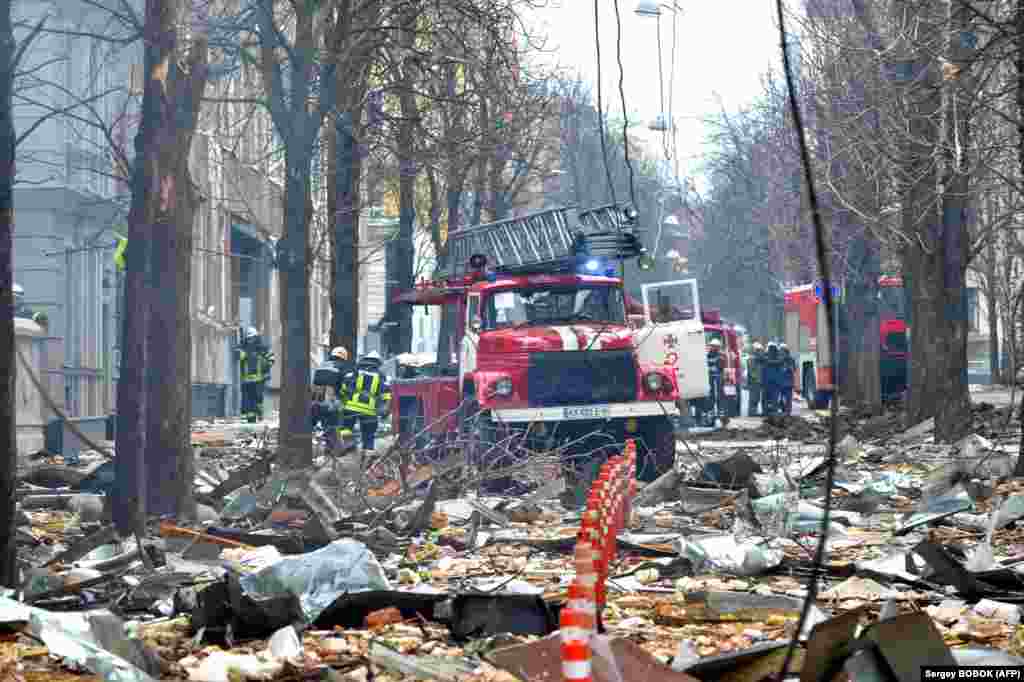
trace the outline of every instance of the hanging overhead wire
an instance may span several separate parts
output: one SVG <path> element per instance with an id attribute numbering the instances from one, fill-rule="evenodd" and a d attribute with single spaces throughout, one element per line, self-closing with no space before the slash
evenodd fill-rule
<path id="1" fill-rule="evenodd" d="M 618 0 L 613 0 L 617 30 L 616 51 L 617 62 L 619 70 L 619 79 L 618 86 L 623 112 L 623 136 L 624 158 L 628 169 L 630 200 L 634 210 L 639 211 L 635 191 L 635 176 L 633 166 L 630 158 L 628 133 L 629 119 L 624 88 L 624 71 L 622 59 L 622 26 Z"/>
<path id="2" fill-rule="evenodd" d="M 678 139 L 674 115 L 674 84 L 675 78 L 678 13 L 673 2 L 672 34 L 670 55 L 668 109 L 668 123 L 671 136 L 671 148 L 672 154 L 671 158 L 673 165 L 673 179 L 677 186 L 679 182 L 678 155 Z"/>
<path id="3" fill-rule="evenodd" d="M 665 118 L 667 113 L 665 95 L 665 85 L 663 63 L 663 50 L 661 37 L 660 16 L 660 12 L 656 18 L 657 54 L 658 52 L 658 71 L 660 102 L 660 107 L 659 116 L 661 120 L 657 122 L 663 126 L 661 132 L 662 144 L 666 159 L 670 158 L 670 152 L 668 142 L 668 129 L 667 122 Z"/>
<path id="4" fill-rule="evenodd" d="M 603 104 L 601 49 L 599 25 L 599 0 L 594 0 L 594 19 L 595 43 L 597 62 L 596 76 L 597 84 L 597 108 L 599 131 L 599 136 L 603 162 L 606 178 L 612 202 L 617 204 L 617 199 L 608 156 Z"/>
<path id="5" fill-rule="evenodd" d="M 805 182 L 814 226 L 816 254 L 822 279 L 822 294 L 826 315 L 826 328 L 833 331 L 835 315 L 832 293 L 830 265 L 826 252 L 824 229 L 814 184 L 812 171 L 787 45 L 783 0 L 776 0 L 780 39 L 787 90 L 797 136 Z M 830 523 L 831 503 L 836 460 L 835 451 L 838 432 L 838 393 L 836 392 L 830 402 L 830 424 L 826 466 L 826 479 L 824 503 L 819 538 L 806 591 L 806 596 L 797 626 L 787 649 L 778 680 L 784 680 L 789 671 L 801 633 L 805 626 L 811 607 L 816 601 L 820 574 L 822 570 Z M 836 340 L 834 333 L 828 333 L 828 351 L 835 367 Z"/>

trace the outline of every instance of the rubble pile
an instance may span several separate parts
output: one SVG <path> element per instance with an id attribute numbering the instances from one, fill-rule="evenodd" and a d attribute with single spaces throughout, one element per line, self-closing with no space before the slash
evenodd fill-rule
<path id="1" fill-rule="evenodd" d="M 558 622 L 574 573 L 574 551 L 582 516 L 557 479 L 517 498 L 447 496 L 427 465 L 397 475 L 394 467 L 377 466 L 371 476 L 354 456 L 304 471 L 282 470 L 273 459 L 273 430 L 224 423 L 196 427 L 196 521 L 162 519 L 140 538 L 120 538 L 108 522 L 109 459 L 85 452 L 76 467 L 52 457 L 37 459 L 21 478 L 18 541 L 25 572 L 22 588 L 0 596 L 0 680 L 522 680 L 559 679 Z M 679 443 L 677 468 L 638 491 L 609 568 L 594 679 L 756 680 L 777 671 L 793 636 L 801 642 L 792 672 L 821 675 L 832 664 L 851 673 L 869 664 L 860 656 L 837 661 L 835 642 L 871 643 L 897 677 L 922 661 L 985 665 L 1024 665 L 1024 481 L 1013 478 L 1017 443 L 994 436 L 1008 432 L 1004 411 L 981 407 L 975 410 L 977 432 L 956 444 L 935 444 L 930 422 L 903 429 L 896 412 L 866 420 L 844 413 L 828 543 L 817 600 L 801 632 L 796 632 L 823 517 L 825 451 L 821 416 L 689 438 Z M 920 645 L 892 647 L 894 639 Z"/>

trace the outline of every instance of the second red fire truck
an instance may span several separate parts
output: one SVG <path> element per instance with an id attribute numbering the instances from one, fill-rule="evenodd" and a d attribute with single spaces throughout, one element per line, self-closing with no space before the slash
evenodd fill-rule
<path id="1" fill-rule="evenodd" d="M 856 321 L 849 320 L 839 288 L 833 288 L 833 299 L 838 305 L 835 321 L 839 359 L 839 368 L 834 368 L 828 349 L 828 331 L 825 324 L 826 317 L 819 284 L 812 283 L 788 288 L 784 290 L 785 340 L 797 361 L 796 390 L 800 392 L 811 408 L 820 409 L 827 407 L 837 386 L 841 381 L 848 358 L 848 327 Z M 905 311 L 903 282 L 901 276 L 881 276 L 879 280 L 879 313 L 880 369 L 883 398 L 892 399 L 901 396 L 907 387 L 909 351 Z"/>

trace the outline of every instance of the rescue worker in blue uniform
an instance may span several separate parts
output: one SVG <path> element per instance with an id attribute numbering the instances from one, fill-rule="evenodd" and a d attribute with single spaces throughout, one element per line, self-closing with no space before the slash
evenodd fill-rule
<path id="1" fill-rule="evenodd" d="M 783 358 L 781 354 L 777 343 L 773 341 L 768 343 L 764 359 L 763 379 L 764 385 L 764 416 L 775 416 L 779 410 L 784 378 Z"/>
<path id="2" fill-rule="evenodd" d="M 381 370 L 382 361 L 380 356 L 375 350 L 360 358 L 354 371 L 348 373 L 345 380 L 346 399 L 343 404 L 344 411 L 342 421 L 343 429 L 351 430 L 358 421 L 361 434 L 362 449 L 367 452 L 374 450 L 376 433 L 379 426 L 379 417 L 386 415 L 390 409 L 391 389 L 388 379 Z"/>
<path id="3" fill-rule="evenodd" d="M 258 331 L 251 326 L 245 332 L 243 343 L 238 349 L 242 395 L 242 416 L 248 423 L 255 423 L 263 418 L 263 400 L 266 383 L 270 377 L 271 369 L 274 363 L 274 354 L 263 343 Z"/>
<path id="4" fill-rule="evenodd" d="M 780 396 L 782 412 L 786 415 L 791 415 L 792 411 L 792 400 L 794 388 L 794 381 L 796 374 L 796 363 L 786 343 L 781 343 L 779 348 L 782 359 L 782 377 L 783 381 Z"/>

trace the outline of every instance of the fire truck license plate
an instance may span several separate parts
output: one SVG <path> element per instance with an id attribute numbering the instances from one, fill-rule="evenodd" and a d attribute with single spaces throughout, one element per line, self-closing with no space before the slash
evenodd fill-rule
<path id="1" fill-rule="evenodd" d="M 723 387 L 725 395 L 730 396 L 736 396 L 736 387 L 731 385 L 725 385 Z"/>
<path id="2" fill-rule="evenodd" d="M 580 419 L 587 419 L 608 418 L 611 410 L 607 407 L 565 407 L 563 413 L 563 418 L 567 420 Z"/>

